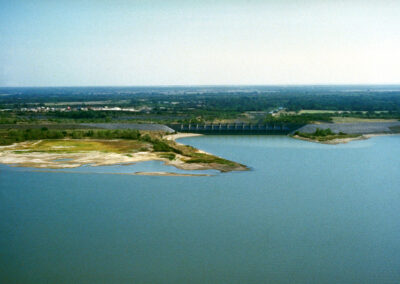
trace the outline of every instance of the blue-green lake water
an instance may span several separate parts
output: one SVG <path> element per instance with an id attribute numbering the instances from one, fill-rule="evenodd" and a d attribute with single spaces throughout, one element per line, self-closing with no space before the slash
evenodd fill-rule
<path id="1" fill-rule="evenodd" d="M 156 161 L 126 166 L 94 167 L 81 167 L 69 173 L 36 172 L 31 169 L 0 166 L 0 283 L 400 283 L 400 136 L 387 136 L 341 145 L 323 145 L 296 140 L 282 136 L 204 136 L 183 139 L 179 141 L 250 166 L 252 171 L 220 174 L 209 177 L 165 177 L 105 174 L 110 173 L 141 171 L 173 171 Z"/>

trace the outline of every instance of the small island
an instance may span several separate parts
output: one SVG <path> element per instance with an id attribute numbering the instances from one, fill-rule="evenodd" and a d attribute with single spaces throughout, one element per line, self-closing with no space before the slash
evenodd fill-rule
<path id="1" fill-rule="evenodd" d="M 366 139 L 365 135 L 353 134 L 349 134 L 342 132 L 337 133 L 333 132 L 330 128 L 324 129 L 317 128 L 314 133 L 308 133 L 297 131 L 291 136 L 294 138 L 300 139 L 302 140 L 321 143 L 326 144 L 334 144 L 347 143 L 354 140 L 359 140 Z"/>
<path id="2" fill-rule="evenodd" d="M 97 166 L 134 163 L 143 161 L 158 160 L 183 170 L 208 170 L 213 169 L 221 172 L 240 171 L 249 170 L 246 166 L 205 152 L 192 147 L 175 142 L 176 136 L 160 131 L 141 131 L 128 129 L 102 130 L 91 129 L 87 130 L 66 129 L 62 130 L 51 130 L 44 127 L 38 129 L 13 129 L 1 131 L 0 145 L 0 163 L 18 166 L 51 169 L 58 169 L 73 168 L 85 165 Z"/>

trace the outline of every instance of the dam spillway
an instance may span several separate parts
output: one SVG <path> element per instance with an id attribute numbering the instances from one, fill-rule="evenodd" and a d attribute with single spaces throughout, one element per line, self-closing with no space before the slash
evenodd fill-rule
<path id="1" fill-rule="evenodd" d="M 247 123 L 216 123 L 212 124 L 208 123 L 202 124 L 170 124 L 167 126 L 178 132 L 202 133 L 207 134 L 238 134 L 247 135 L 256 134 L 273 135 L 277 135 L 288 134 L 303 126 L 302 124 L 278 123 L 253 124 Z"/>

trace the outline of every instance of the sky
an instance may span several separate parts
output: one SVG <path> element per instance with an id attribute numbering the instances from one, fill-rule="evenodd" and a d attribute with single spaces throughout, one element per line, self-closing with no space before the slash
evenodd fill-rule
<path id="1" fill-rule="evenodd" d="M 34 1 L 0 0 L 0 86 L 91 86 L 196 85 L 355 84 L 400 84 L 400 0 L 349 0 L 345 1 L 315 0 L 263 0 L 226 0 L 170 1 L 166 0 L 120 1 L 95 0 L 91 1 L 59 0 L 55 1 L 39 0 Z"/>

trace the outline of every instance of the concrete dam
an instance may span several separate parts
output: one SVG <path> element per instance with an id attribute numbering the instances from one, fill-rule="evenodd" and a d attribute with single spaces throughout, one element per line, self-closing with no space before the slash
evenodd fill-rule
<path id="1" fill-rule="evenodd" d="M 253 124 L 245 123 L 225 123 L 211 124 L 207 123 L 205 124 L 170 124 L 167 126 L 178 132 L 202 133 L 207 134 L 240 134 L 245 135 L 256 134 L 273 135 L 277 135 L 288 134 L 305 125 L 301 124 L 279 123 Z"/>

